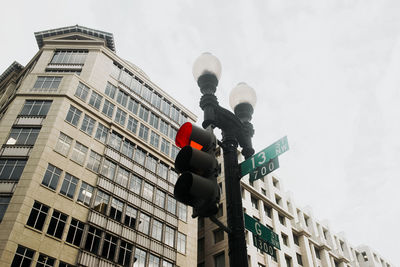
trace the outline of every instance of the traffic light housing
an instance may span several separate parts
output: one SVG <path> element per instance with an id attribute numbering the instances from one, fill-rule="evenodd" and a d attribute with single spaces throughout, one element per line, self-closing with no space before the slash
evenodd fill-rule
<path id="1" fill-rule="evenodd" d="M 175 141 L 177 146 L 182 148 L 176 157 L 175 162 L 175 168 L 180 174 L 174 188 L 174 195 L 177 200 L 185 204 L 190 206 L 194 209 L 192 217 L 194 218 L 198 216 L 207 217 L 214 215 L 218 212 L 218 204 L 220 200 L 220 190 L 217 181 L 217 177 L 219 173 L 218 163 L 216 157 L 216 138 L 210 127 L 206 130 L 196 126 L 189 122 L 181 126 L 177 133 Z"/>

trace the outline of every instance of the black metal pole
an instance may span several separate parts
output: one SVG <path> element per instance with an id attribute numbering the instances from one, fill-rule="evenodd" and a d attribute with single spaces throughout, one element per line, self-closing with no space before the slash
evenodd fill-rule
<path id="1" fill-rule="evenodd" d="M 239 104 L 235 110 L 235 114 L 219 106 L 216 96 L 214 95 L 218 81 L 215 75 L 211 74 L 204 74 L 198 78 L 198 84 L 203 95 L 200 101 L 200 106 L 204 112 L 204 120 L 202 126 L 205 128 L 211 125 L 222 130 L 222 146 L 224 158 L 225 185 L 227 212 L 227 225 L 230 230 L 228 234 L 229 256 L 230 267 L 248 267 L 247 252 L 243 214 L 240 179 L 240 171 L 238 163 L 238 144 L 243 148 L 242 153 L 246 159 L 255 153 L 251 141 L 254 131 L 250 122 L 253 109 L 250 104 Z"/>
<path id="2" fill-rule="evenodd" d="M 244 224 L 243 219 L 243 211 L 242 202 L 240 181 L 237 150 L 238 144 L 236 138 L 232 134 L 222 131 L 223 139 L 222 144 L 224 159 L 225 183 L 226 196 L 227 214 L 227 221 L 228 227 L 232 232 L 228 234 L 229 252 L 229 261 L 231 267 L 246 267 L 248 266 Z"/>

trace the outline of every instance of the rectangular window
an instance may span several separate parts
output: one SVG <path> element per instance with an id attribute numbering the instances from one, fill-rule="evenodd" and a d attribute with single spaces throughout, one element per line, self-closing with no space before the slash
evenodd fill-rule
<path id="1" fill-rule="evenodd" d="M 26 116 L 46 116 L 48 112 L 51 105 L 52 101 L 38 100 L 26 100 L 24 105 L 19 115 Z"/>
<path id="2" fill-rule="evenodd" d="M 125 85 L 129 88 L 132 82 L 133 79 L 134 81 L 133 75 L 125 70 L 123 70 L 120 75 L 120 81 Z"/>
<path id="3" fill-rule="evenodd" d="M 129 87 L 137 94 L 140 95 L 141 90 L 142 86 L 141 82 L 133 78 L 131 79 L 131 83 Z"/>
<path id="4" fill-rule="evenodd" d="M 93 194 L 94 188 L 90 185 L 84 182 L 82 182 L 79 193 L 77 201 L 87 206 L 89 206 Z"/>
<path id="5" fill-rule="evenodd" d="M 49 207 L 39 202 L 35 201 L 34 203 L 27 222 L 27 225 L 32 227 L 40 231 L 42 231 L 44 223 L 46 219 L 48 211 L 49 211 Z"/>
<path id="6" fill-rule="evenodd" d="M 66 243 L 67 242 L 74 245 L 79 247 L 82 239 L 84 228 L 84 223 L 80 221 L 73 218 L 72 217 L 71 221 L 66 239 Z"/>
<path id="7" fill-rule="evenodd" d="M 264 212 L 267 217 L 272 218 L 272 208 L 266 204 L 264 202 Z"/>
<path id="8" fill-rule="evenodd" d="M 162 267 L 173 267 L 173 264 L 164 260 L 162 262 Z"/>
<path id="9" fill-rule="evenodd" d="M 258 199 L 254 198 L 256 197 L 251 196 L 251 203 L 253 208 L 258 209 Z"/>
<path id="10" fill-rule="evenodd" d="M 122 141 L 123 136 L 113 131 L 110 136 L 108 144 L 113 148 L 119 152 L 121 147 Z"/>
<path id="11" fill-rule="evenodd" d="M 27 248 L 20 245 L 18 245 L 18 247 L 14 256 L 13 263 L 12 261 L 11 267 L 18 267 L 31 266 L 35 252 L 36 251 Z"/>
<path id="12" fill-rule="evenodd" d="M 128 107 L 127 107 L 129 111 L 136 115 L 138 111 L 139 106 L 139 102 L 132 98 L 129 98 L 128 103 Z"/>
<path id="13" fill-rule="evenodd" d="M 47 255 L 40 253 L 37 262 L 36 267 L 53 267 L 55 262 L 55 258 L 53 258 Z"/>
<path id="14" fill-rule="evenodd" d="M 147 215 L 143 213 L 141 213 L 140 216 L 140 222 L 138 228 L 139 231 L 147 235 L 149 234 L 150 221 L 150 217 Z"/>
<path id="15" fill-rule="evenodd" d="M 170 183 L 175 184 L 176 184 L 177 178 L 178 180 L 178 175 L 174 170 L 170 170 L 169 175 L 169 179 L 168 179 Z"/>
<path id="16" fill-rule="evenodd" d="M 87 235 L 85 244 L 84 249 L 94 254 L 97 254 L 98 252 L 100 242 L 101 238 L 102 231 L 92 226 L 89 226 L 88 234 Z"/>
<path id="17" fill-rule="evenodd" d="M 128 100 L 128 95 L 124 92 L 122 90 L 118 90 L 117 95 L 116 101 L 123 106 L 126 107 Z"/>
<path id="18" fill-rule="evenodd" d="M 153 131 L 152 130 L 150 137 L 150 144 L 155 147 L 158 148 L 159 146 L 159 142 L 160 136 Z"/>
<path id="19" fill-rule="evenodd" d="M 168 131 L 169 127 L 168 123 L 163 120 L 160 120 L 160 126 L 159 130 L 166 136 L 168 136 Z"/>
<path id="20" fill-rule="evenodd" d="M 94 210 L 95 210 L 101 213 L 106 214 L 109 201 L 110 197 L 109 195 L 100 190 L 98 190 L 96 196 L 94 203 Z"/>
<path id="21" fill-rule="evenodd" d="M 164 243 L 169 246 L 174 247 L 175 241 L 175 230 L 172 228 L 168 226 L 166 226 L 165 231 L 165 237 Z"/>
<path id="22" fill-rule="evenodd" d="M 116 168 L 116 164 L 112 162 L 107 159 L 104 159 L 101 169 L 100 173 L 104 176 L 110 179 L 111 180 L 113 180 L 115 175 Z"/>
<path id="23" fill-rule="evenodd" d="M 170 110 L 171 106 L 169 102 L 164 99 L 162 99 L 161 103 L 161 105 L 162 103 L 161 110 L 165 115 L 169 116 L 170 112 Z"/>
<path id="24" fill-rule="evenodd" d="M 177 133 L 177 130 L 175 128 L 171 127 L 169 129 L 169 136 L 172 140 L 176 140 L 175 139 Z"/>
<path id="25" fill-rule="evenodd" d="M 146 168 L 154 173 L 156 172 L 157 161 L 158 160 L 153 157 L 149 155 L 146 160 L 145 165 Z"/>
<path id="26" fill-rule="evenodd" d="M 173 214 L 176 214 L 176 202 L 175 198 L 171 197 L 173 196 L 167 195 L 167 211 Z"/>
<path id="27" fill-rule="evenodd" d="M 185 235 L 182 233 L 178 232 L 177 237 L 177 251 L 183 254 L 186 254 L 186 235 Z M 222 232 L 224 231 L 222 230 L 221 230 Z"/>
<path id="28" fill-rule="evenodd" d="M 297 234 L 293 233 L 294 244 L 295 243 L 298 247 L 300 245 L 299 242 L 299 236 Z"/>
<path id="29" fill-rule="evenodd" d="M 23 145 L 21 146 L 28 145 L 30 146 L 34 145 L 38 135 L 40 131 L 40 128 L 27 128 L 13 127 L 9 136 L 7 140 L 6 145 Z"/>
<path id="30" fill-rule="evenodd" d="M 89 100 L 89 105 L 93 106 L 95 109 L 99 110 L 101 103 L 103 97 L 99 94 L 93 91 L 92 92 L 91 96 Z"/>
<path id="31" fill-rule="evenodd" d="M 68 136 L 61 132 L 60 133 L 59 138 L 56 145 L 55 150 L 56 151 L 65 156 L 67 156 L 68 153 L 72 142 L 72 138 Z"/>
<path id="32" fill-rule="evenodd" d="M 153 196 L 154 186 L 153 186 L 150 184 L 146 182 L 144 183 L 143 192 L 143 197 L 148 200 L 151 201 L 152 201 Z"/>
<path id="33" fill-rule="evenodd" d="M 132 159 L 134 154 L 134 150 L 135 144 L 127 139 L 124 139 L 122 146 L 121 153 L 128 157 L 128 158 Z"/>
<path id="34" fill-rule="evenodd" d="M 76 90 L 75 95 L 76 96 L 84 101 L 86 101 L 88 95 L 90 90 L 87 86 L 80 82 L 79 82 L 78 86 Z"/>
<path id="35" fill-rule="evenodd" d="M 317 247 L 313 247 L 315 248 L 315 254 L 317 259 L 321 259 L 320 255 L 320 251 Z"/>
<path id="36" fill-rule="evenodd" d="M 151 104 L 157 108 L 160 109 L 161 105 L 161 95 L 160 97 L 157 93 L 153 92 L 153 95 L 151 100 Z"/>
<path id="37" fill-rule="evenodd" d="M 78 183 L 78 179 L 68 173 L 66 173 L 60 190 L 60 193 L 70 198 L 73 198 L 75 193 L 76 188 Z"/>
<path id="38" fill-rule="evenodd" d="M 180 112 L 175 106 L 172 106 L 170 110 L 171 111 L 170 114 L 170 118 L 173 120 L 178 123 L 179 122 L 179 118 Z"/>
<path id="39" fill-rule="evenodd" d="M 214 266 L 217 267 L 225 267 L 225 256 L 224 252 L 223 252 L 219 254 L 214 256 Z"/>
<path id="40" fill-rule="evenodd" d="M 77 126 L 78 123 L 81 115 L 82 113 L 82 111 L 71 105 L 69 110 L 68 112 L 65 120 L 75 126 Z"/>
<path id="41" fill-rule="evenodd" d="M 109 129 L 107 127 L 100 123 L 98 123 L 97 129 L 96 131 L 95 138 L 101 142 L 104 143 L 107 141 Z"/>
<path id="42" fill-rule="evenodd" d="M 286 221 L 285 216 L 279 215 L 279 220 L 282 225 L 286 225 Z"/>
<path id="43" fill-rule="evenodd" d="M 115 121 L 119 124 L 123 126 L 125 125 L 126 117 L 127 117 L 127 113 L 122 110 L 119 108 L 117 108 L 116 116 L 115 117 Z"/>
<path id="44" fill-rule="evenodd" d="M 170 141 L 169 143 L 166 139 L 162 138 L 161 143 L 161 152 L 167 155 L 169 155 L 170 147 Z"/>
<path id="45" fill-rule="evenodd" d="M 152 93 L 151 89 L 145 86 L 142 86 L 141 96 L 148 102 L 150 103 L 151 99 Z"/>
<path id="46" fill-rule="evenodd" d="M 162 178 L 166 180 L 168 175 L 168 166 L 160 162 L 157 169 L 157 175 L 158 175 Z"/>
<path id="47" fill-rule="evenodd" d="M 142 119 L 147 122 L 149 117 L 149 109 L 148 109 L 145 107 L 141 105 L 140 107 L 138 116 Z"/>
<path id="48" fill-rule="evenodd" d="M 163 225 L 160 221 L 156 220 L 153 220 L 151 235 L 151 237 L 152 237 L 157 240 L 160 241 L 162 240 L 162 233 Z"/>
<path id="49" fill-rule="evenodd" d="M 20 178 L 24 169 L 27 160 L 17 159 L 0 159 L 0 180 L 11 180 L 18 181 Z"/>
<path id="50" fill-rule="evenodd" d="M 159 206 L 163 208 L 164 208 L 165 204 L 165 202 L 166 194 L 162 191 L 158 189 L 156 189 L 155 199 L 154 203 Z"/>
<path id="51" fill-rule="evenodd" d="M 216 215 L 214 216 L 217 218 L 219 218 L 223 216 L 223 203 L 220 203 L 218 206 L 218 211 Z M 178 203 L 180 203 L 179 201 Z"/>
<path id="52" fill-rule="evenodd" d="M 78 142 L 76 142 L 71 155 L 71 160 L 72 160 L 81 165 L 83 165 L 85 161 L 87 152 L 88 151 L 88 147 L 87 147 L 82 144 Z"/>
<path id="53" fill-rule="evenodd" d="M 124 187 L 124 189 L 127 185 L 130 173 L 129 171 L 121 167 L 119 167 L 117 173 L 115 180 L 115 182 Z"/>
<path id="54" fill-rule="evenodd" d="M 299 253 L 296 253 L 297 261 L 299 265 L 303 266 L 302 257 Z"/>
<path id="55" fill-rule="evenodd" d="M 183 221 L 186 222 L 187 220 L 187 206 L 184 204 L 180 202 L 178 202 L 178 218 Z M 219 205 L 222 207 L 222 204 Z"/>
<path id="56" fill-rule="evenodd" d="M 117 244 L 118 237 L 117 239 L 117 237 L 110 234 L 106 233 L 104 240 L 102 251 L 102 257 L 107 258 L 105 259 L 113 260 L 115 255 Z"/>
<path id="57" fill-rule="evenodd" d="M 285 246 L 288 246 L 288 236 L 286 234 L 282 233 L 281 232 L 282 241 Z"/>
<path id="58" fill-rule="evenodd" d="M 129 243 L 122 240 L 121 240 L 119 252 L 118 259 L 118 264 L 128 267 L 130 263 L 130 259 L 132 254 L 133 246 L 133 245 Z"/>
<path id="59" fill-rule="evenodd" d="M 114 78 L 118 80 L 119 78 L 120 72 L 121 74 L 121 68 L 123 67 L 118 66 L 115 62 L 112 66 L 112 70 L 110 75 Z"/>
<path id="60" fill-rule="evenodd" d="M 61 239 L 68 216 L 65 214 L 55 210 L 53 210 L 52 216 L 47 230 L 47 234 Z"/>
<path id="61" fill-rule="evenodd" d="M 137 120 L 134 118 L 130 116 L 129 115 L 127 126 L 127 130 L 128 130 L 133 133 L 136 134 L 137 130 L 138 120 Z"/>
<path id="62" fill-rule="evenodd" d="M 292 267 L 292 262 L 291 257 L 290 257 L 287 255 L 285 255 L 285 259 L 286 265 L 288 267 Z"/>
<path id="63" fill-rule="evenodd" d="M 213 231 L 214 241 L 214 243 L 217 243 L 223 240 L 224 240 L 224 232 L 221 228 L 217 228 L 219 229 Z"/>
<path id="64" fill-rule="evenodd" d="M 59 51 L 55 51 L 54 55 L 50 63 L 55 64 L 72 64 L 83 65 L 85 62 L 86 57 L 88 53 L 88 51 L 80 50 L 63 50 Z"/>
<path id="65" fill-rule="evenodd" d="M 82 124 L 80 129 L 86 133 L 91 136 L 93 132 L 95 125 L 95 120 L 89 116 L 85 114 L 84 118 L 82 122 Z"/>
<path id="66" fill-rule="evenodd" d="M 146 157 L 146 153 L 141 149 L 139 147 L 135 150 L 135 154 L 134 159 L 139 165 L 144 166 L 144 162 Z"/>
<path id="67" fill-rule="evenodd" d="M 99 170 L 100 165 L 101 161 L 101 155 L 97 153 L 92 150 L 91 149 L 88 160 L 86 167 L 91 170 L 97 173 Z"/>
<path id="68" fill-rule="evenodd" d="M 111 101 L 105 100 L 102 111 L 102 113 L 110 118 L 112 118 L 114 109 L 115 107 L 115 105 L 110 102 Z"/>
<path id="69" fill-rule="evenodd" d="M 126 207 L 124 220 L 124 224 L 129 227 L 133 229 L 135 229 L 137 214 L 137 210 L 134 208 L 128 205 Z"/>
<path id="70" fill-rule="evenodd" d="M 114 99 L 117 88 L 113 85 L 111 83 L 107 83 L 105 91 L 105 94 L 111 98 Z"/>
<path id="71" fill-rule="evenodd" d="M 139 195 L 140 195 L 142 182 L 142 179 L 141 179 L 135 175 L 131 175 L 130 183 L 129 188 L 131 191 Z"/>
<path id="72" fill-rule="evenodd" d="M 4 216 L 8 206 L 11 199 L 11 196 L 6 196 L 0 195 L 0 224 Z"/>
<path id="73" fill-rule="evenodd" d="M 56 91 L 58 88 L 61 81 L 62 77 L 48 76 L 39 76 L 36 81 L 33 87 L 32 91 Z"/>
<path id="74" fill-rule="evenodd" d="M 146 251 L 144 251 L 138 248 L 135 249 L 135 253 L 136 263 L 135 261 L 136 266 L 134 267 L 146 267 L 146 258 L 147 254 Z"/>
<path id="75" fill-rule="evenodd" d="M 158 129 L 159 121 L 159 117 L 153 113 L 151 111 L 150 114 L 149 124 L 155 128 L 156 129 Z"/>
<path id="76" fill-rule="evenodd" d="M 111 202 L 110 214 L 109 217 L 119 222 L 121 222 L 123 206 L 123 202 L 120 201 L 114 198 L 113 198 Z"/>
<path id="77" fill-rule="evenodd" d="M 149 263 L 148 267 L 159 267 L 160 259 L 160 258 L 152 254 L 150 254 L 149 259 Z"/>

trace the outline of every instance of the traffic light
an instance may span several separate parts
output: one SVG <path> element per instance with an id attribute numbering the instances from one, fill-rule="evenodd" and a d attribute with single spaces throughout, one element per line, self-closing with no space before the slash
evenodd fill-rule
<path id="1" fill-rule="evenodd" d="M 192 217 L 194 218 L 198 216 L 207 217 L 214 215 L 218 212 L 218 205 L 220 198 L 220 190 L 217 181 L 217 177 L 219 173 L 218 163 L 216 157 L 216 137 L 212 132 L 211 127 L 205 130 L 188 122 L 181 126 L 177 133 L 175 141 L 177 146 L 182 148 L 175 160 L 175 169 L 181 174 L 176 182 L 174 190 L 174 195 L 177 200 L 185 204 L 193 207 L 194 211 Z"/>

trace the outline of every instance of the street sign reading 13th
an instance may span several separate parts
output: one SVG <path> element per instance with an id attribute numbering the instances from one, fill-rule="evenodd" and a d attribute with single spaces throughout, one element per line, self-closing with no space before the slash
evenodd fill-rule
<path id="1" fill-rule="evenodd" d="M 270 160 L 275 158 L 289 149 L 287 137 L 285 136 L 271 145 L 266 148 L 240 164 L 241 174 L 242 177 L 247 174 L 251 172 L 252 170 L 269 162 Z"/>

